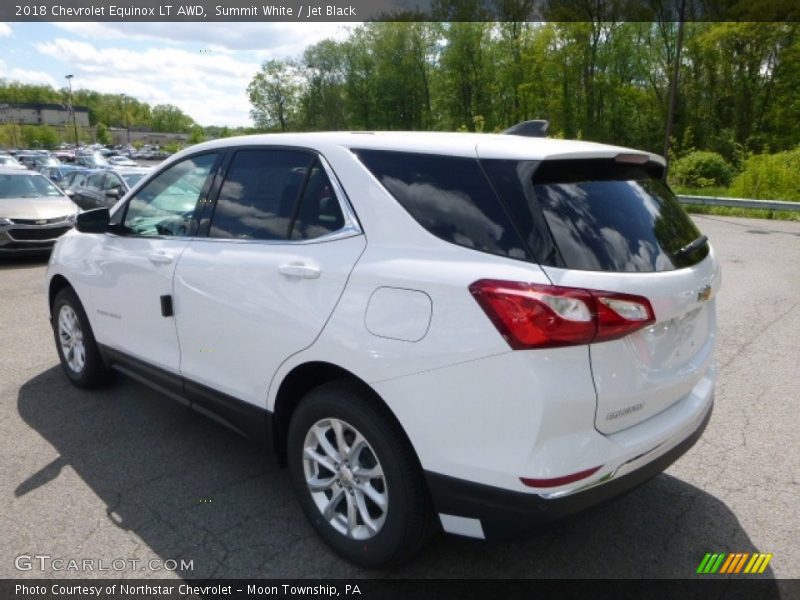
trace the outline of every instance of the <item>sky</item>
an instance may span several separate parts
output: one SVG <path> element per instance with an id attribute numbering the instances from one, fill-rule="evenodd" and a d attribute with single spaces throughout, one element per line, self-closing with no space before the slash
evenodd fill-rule
<path id="1" fill-rule="evenodd" d="M 326 38 L 343 39 L 355 24 L 311 22 L 300 23 L 134 23 L 61 22 L 57 23 L 0 23 L 0 77 L 26 83 L 47 84 L 59 88 L 66 86 L 65 74 L 73 74 L 73 89 L 86 88 L 104 93 L 125 94 L 154 105 L 170 103 L 177 106 L 202 125 L 248 126 L 252 124 L 249 114 L 250 105 L 246 93 L 247 86 L 265 59 L 298 57 L 307 46 Z"/>

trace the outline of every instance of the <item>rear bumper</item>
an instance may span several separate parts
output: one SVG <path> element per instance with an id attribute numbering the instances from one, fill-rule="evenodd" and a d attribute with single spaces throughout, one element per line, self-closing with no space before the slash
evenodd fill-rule
<path id="1" fill-rule="evenodd" d="M 513 537 L 542 525 L 606 502 L 635 488 L 662 472 L 690 449 L 703 433 L 711 417 L 713 405 L 708 409 L 698 426 L 687 436 L 666 451 L 659 454 L 659 447 L 651 451 L 655 458 L 622 475 L 611 474 L 606 480 L 566 495 L 552 495 L 548 497 L 539 494 L 517 492 L 472 482 L 426 471 L 426 477 L 435 508 L 440 515 L 444 529 L 452 533 L 487 539 L 500 539 Z M 643 456 L 633 459 L 638 463 L 648 457 Z"/>

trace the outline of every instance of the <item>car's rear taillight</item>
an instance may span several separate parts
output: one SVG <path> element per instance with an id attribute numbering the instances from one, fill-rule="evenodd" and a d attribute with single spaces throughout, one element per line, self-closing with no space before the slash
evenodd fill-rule
<path id="1" fill-rule="evenodd" d="M 495 280 L 478 280 L 468 288 L 479 304 L 512 348 L 517 349 L 541 348 L 596 343 L 621 338 L 656 321 L 649 299 L 640 296 L 577 288 Z"/>

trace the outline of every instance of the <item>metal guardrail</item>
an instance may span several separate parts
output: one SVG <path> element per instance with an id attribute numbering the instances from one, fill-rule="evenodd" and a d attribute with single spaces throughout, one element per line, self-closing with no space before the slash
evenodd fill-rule
<path id="1" fill-rule="evenodd" d="M 773 210 L 788 211 L 800 211 L 800 202 L 768 200 L 742 199 L 738 198 L 697 196 L 677 195 L 678 200 L 684 204 L 696 205 L 717 206 L 736 207 L 740 208 Z"/>

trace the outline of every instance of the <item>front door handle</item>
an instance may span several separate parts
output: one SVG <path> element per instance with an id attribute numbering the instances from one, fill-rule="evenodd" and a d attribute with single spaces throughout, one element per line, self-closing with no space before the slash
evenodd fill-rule
<path id="1" fill-rule="evenodd" d="M 321 272 L 318 266 L 300 263 L 295 263 L 293 264 L 286 264 L 278 266 L 278 272 L 283 276 L 295 278 L 314 279 L 319 278 Z"/>
<path id="2" fill-rule="evenodd" d="M 172 255 L 165 252 L 155 252 L 148 255 L 148 259 L 154 264 L 169 264 L 173 262 L 174 258 Z"/>

